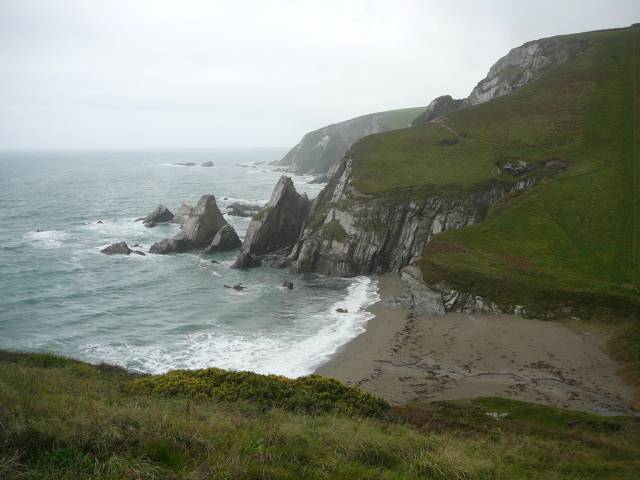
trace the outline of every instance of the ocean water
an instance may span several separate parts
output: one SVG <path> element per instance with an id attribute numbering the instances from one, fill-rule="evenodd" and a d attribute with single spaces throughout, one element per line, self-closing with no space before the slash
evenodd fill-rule
<path id="1" fill-rule="evenodd" d="M 174 210 L 185 200 L 195 204 L 202 194 L 214 193 L 221 209 L 235 201 L 265 204 L 281 172 L 264 163 L 281 157 L 284 152 L 273 149 L 246 150 L 0 153 L 0 349 L 53 352 L 92 362 L 107 362 L 139 371 L 156 373 L 178 368 L 216 367 L 295 376 L 310 374 L 342 345 L 362 332 L 371 315 L 363 309 L 378 299 L 375 281 L 366 278 L 338 279 L 309 274 L 301 275 L 266 267 L 242 271 L 229 268 L 238 252 L 203 254 L 107 256 L 98 251 L 116 240 L 142 244 L 143 250 L 159 239 L 170 237 L 179 230 L 172 224 L 149 229 L 133 219 L 147 214 L 161 203 Z M 314 198 L 323 186 L 307 184 L 311 177 L 294 176 L 296 188 Z M 226 216 L 243 238 L 250 219 Z M 213 161 L 214 168 L 175 166 L 180 162 L 200 162 Z M 242 292 L 224 288 L 224 284 L 242 283 L 248 288 Z M 280 286 L 285 279 L 295 283 L 292 292 Z M 349 309 L 347 314 L 336 313 L 338 307 Z"/>

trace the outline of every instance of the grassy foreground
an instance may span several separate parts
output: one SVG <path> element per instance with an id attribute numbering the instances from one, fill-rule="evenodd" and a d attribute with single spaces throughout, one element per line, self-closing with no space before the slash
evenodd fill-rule
<path id="1" fill-rule="evenodd" d="M 310 389 L 303 379 L 300 384 L 281 383 L 281 378 L 210 370 L 174 373 L 154 377 L 134 375 L 115 367 L 97 366 L 49 355 L 0 352 L 0 478 L 5 479 L 331 479 L 635 479 L 640 477 L 640 418 L 608 418 L 495 398 L 407 406 L 389 411 L 386 403 L 330 380 L 320 390 L 354 407 L 349 410 L 328 408 L 320 393 L 320 409 L 308 408 L 317 396 L 317 391 L 301 406 L 282 402 L 282 388 Z M 222 400 L 212 393 L 222 384 Z M 358 406 L 363 398 L 367 407 L 362 411 Z"/>

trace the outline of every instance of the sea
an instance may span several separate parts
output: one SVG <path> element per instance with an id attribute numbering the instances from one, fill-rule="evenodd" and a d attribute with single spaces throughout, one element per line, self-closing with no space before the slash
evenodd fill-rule
<path id="1" fill-rule="evenodd" d="M 367 277 L 340 279 L 264 267 L 246 270 L 230 269 L 238 251 L 210 254 L 197 252 L 167 255 L 104 255 L 99 250 L 114 242 L 124 241 L 146 252 L 152 243 L 178 233 L 177 225 L 167 224 L 148 229 L 135 219 L 146 215 L 161 203 L 173 211 L 185 201 L 195 205 L 202 194 L 214 194 L 222 211 L 235 201 L 259 205 L 265 204 L 282 172 L 269 163 L 285 154 L 284 149 L 213 149 L 209 150 L 0 152 L 0 350 L 55 353 L 93 363 L 115 364 L 138 372 L 159 373 L 174 369 L 219 368 L 277 374 L 294 377 L 310 374 L 346 343 L 364 331 L 371 314 L 365 309 L 379 299 L 376 281 Z M 310 184 L 311 176 L 292 176 L 297 190 L 315 198 L 324 185 Z M 243 239 L 250 219 L 224 215 Z M 246 289 L 239 291 L 224 287 L 241 283 Z M 281 286 L 284 280 L 293 281 L 293 291 Z M 214 167 L 199 166 L 210 160 Z M 338 308 L 346 309 L 349 313 L 337 313 Z M 196 166 L 179 166 L 192 161 Z"/>

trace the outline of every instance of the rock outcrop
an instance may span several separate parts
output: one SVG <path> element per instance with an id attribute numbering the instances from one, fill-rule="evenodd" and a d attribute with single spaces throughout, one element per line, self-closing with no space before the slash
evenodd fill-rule
<path id="1" fill-rule="evenodd" d="M 310 209 L 311 203 L 306 194 L 300 195 L 296 190 L 290 177 L 282 176 L 276 185 L 268 203 L 254 218 L 250 223 L 242 247 L 242 253 L 258 256 L 270 253 L 287 253 L 299 237 L 302 227 Z M 241 268 L 242 262 L 238 263 Z"/>
<path id="2" fill-rule="evenodd" d="M 159 223 L 166 223 L 172 221 L 174 217 L 174 215 L 168 208 L 163 205 L 160 205 L 150 213 L 150 214 L 143 218 L 135 220 L 141 220 L 145 226 L 150 228 L 155 226 Z"/>
<path id="3" fill-rule="evenodd" d="M 410 124 L 414 126 L 432 121 L 444 115 L 460 109 L 465 106 L 465 100 L 461 99 L 454 99 L 449 95 L 445 95 L 437 98 L 432 101 L 424 112 Z"/>
<path id="4" fill-rule="evenodd" d="M 227 224 L 222 227 L 215 235 L 210 245 L 205 249 L 205 253 L 211 253 L 236 249 L 240 247 L 242 243 L 235 230 L 231 225 Z"/>
<path id="5" fill-rule="evenodd" d="M 521 87 L 539 79 L 551 69 L 566 62 L 580 53 L 587 48 L 587 44 L 582 38 L 570 37 L 554 37 L 528 42 L 519 47 L 513 49 L 505 56 L 500 59 L 493 65 L 485 78 L 479 82 L 465 101 L 466 105 L 476 105 L 510 93 Z"/>
<path id="6" fill-rule="evenodd" d="M 234 229 L 227 223 L 219 209 L 213 195 L 204 195 L 200 199 L 195 207 L 191 209 L 189 214 L 184 220 L 181 231 L 173 238 L 164 240 L 157 242 L 151 246 L 150 252 L 155 253 L 176 253 L 194 249 L 210 247 L 217 234 L 223 227 L 227 226 L 232 230 Z M 230 233 L 228 230 L 225 234 L 226 239 L 230 238 Z"/>
<path id="7" fill-rule="evenodd" d="M 241 252 L 232 265 L 231 268 L 238 269 L 245 269 L 259 267 L 262 263 L 261 259 L 249 253 L 245 252 Z"/>

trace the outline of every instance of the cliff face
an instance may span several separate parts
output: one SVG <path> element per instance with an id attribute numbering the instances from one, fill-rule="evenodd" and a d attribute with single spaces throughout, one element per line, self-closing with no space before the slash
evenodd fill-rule
<path id="1" fill-rule="evenodd" d="M 538 79 L 554 67 L 564 63 L 584 50 L 588 46 L 585 41 L 571 37 L 555 37 L 528 42 L 521 46 L 513 49 L 492 66 L 487 76 L 479 82 L 465 101 L 469 105 L 476 105 L 510 93 L 519 88 Z"/>
<path id="2" fill-rule="evenodd" d="M 453 199 L 437 195 L 420 198 L 380 198 L 365 196 L 356 191 L 352 184 L 351 159 L 346 157 L 329 184 L 315 200 L 302 234 L 289 255 L 294 267 L 301 271 L 311 271 L 328 275 L 351 276 L 401 270 L 422 252 L 426 243 L 435 235 L 446 230 L 459 228 L 479 222 L 484 218 L 488 209 L 510 191 L 526 189 L 536 182 L 532 179 L 521 180 L 515 184 L 495 182 L 485 188 L 461 197 Z"/>
<path id="3" fill-rule="evenodd" d="M 312 173 L 317 174 L 326 173 L 334 169 L 353 143 L 363 137 L 372 134 L 407 127 L 415 117 L 422 112 L 425 108 L 416 108 L 377 113 L 366 115 L 324 127 L 306 134 L 301 141 L 286 154 L 277 164 L 289 166 L 288 171 L 294 173 Z"/>

